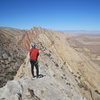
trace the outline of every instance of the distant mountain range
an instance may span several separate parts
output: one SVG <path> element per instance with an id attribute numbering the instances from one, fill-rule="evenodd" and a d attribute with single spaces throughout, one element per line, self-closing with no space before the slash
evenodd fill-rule
<path id="1" fill-rule="evenodd" d="M 95 35 L 100 34 L 100 30 L 65 30 L 61 32 L 68 32 L 81 34 L 97 34 Z"/>

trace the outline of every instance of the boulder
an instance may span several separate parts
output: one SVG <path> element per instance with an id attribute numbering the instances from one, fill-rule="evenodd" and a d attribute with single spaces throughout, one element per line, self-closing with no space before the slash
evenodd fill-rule
<path id="1" fill-rule="evenodd" d="M 8 59 L 8 56 L 5 52 L 2 56 L 3 60 L 4 60 Z"/>

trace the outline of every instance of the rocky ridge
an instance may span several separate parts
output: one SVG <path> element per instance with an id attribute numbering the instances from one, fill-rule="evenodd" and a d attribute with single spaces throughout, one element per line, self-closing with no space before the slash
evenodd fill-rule
<path id="1" fill-rule="evenodd" d="M 9 100 L 58 100 L 99 100 L 100 98 L 99 80 L 100 80 L 99 70 L 98 66 L 93 63 L 87 56 L 73 48 L 69 42 L 68 39 L 70 36 L 69 34 L 65 34 L 63 33 L 45 29 L 34 27 L 30 30 L 27 30 L 25 34 L 21 37 L 23 38 L 19 41 L 19 44 L 28 50 L 32 41 L 35 41 L 40 51 L 39 63 L 40 69 L 40 74 L 41 78 L 37 79 L 31 79 L 30 66 L 28 55 L 27 55 L 26 59 L 23 64 L 22 64 L 15 77 L 15 80 L 11 82 L 8 82 L 6 86 L 0 89 L 1 97 L 0 99 Z M 72 34 L 71 34 L 72 37 L 74 35 Z M 11 93 L 8 91 L 12 91 Z M 95 72 L 95 77 L 94 75 Z"/>

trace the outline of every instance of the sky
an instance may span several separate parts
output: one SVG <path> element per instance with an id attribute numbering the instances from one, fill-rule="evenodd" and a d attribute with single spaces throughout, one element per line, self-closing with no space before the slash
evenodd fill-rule
<path id="1" fill-rule="evenodd" d="M 100 30 L 100 0 L 0 0 L 0 26 L 10 27 L 22 29 L 29 29 L 33 27 L 41 27 L 49 29 L 58 30 Z"/>

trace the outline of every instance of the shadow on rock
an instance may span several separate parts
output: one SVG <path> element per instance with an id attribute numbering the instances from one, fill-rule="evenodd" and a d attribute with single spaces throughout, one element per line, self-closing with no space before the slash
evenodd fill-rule
<path id="1" fill-rule="evenodd" d="M 47 75 L 39 74 L 39 77 L 37 78 L 42 78 Z"/>

